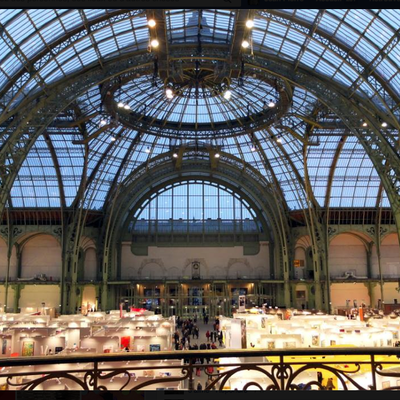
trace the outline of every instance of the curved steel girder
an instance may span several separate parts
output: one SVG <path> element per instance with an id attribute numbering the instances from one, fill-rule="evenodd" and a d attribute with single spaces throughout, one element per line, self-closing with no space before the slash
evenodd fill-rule
<path id="1" fill-rule="evenodd" d="M 349 96 L 355 95 L 355 90 L 359 87 L 363 80 L 369 85 L 387 108 L 387 111 L 391 113 L 394 112 L 393 107 L 397 108 L 397 117 L 400 111 L 399 107 L 400 99 L 396 92 L 389 86 L 381 76 L 371 69 L 369 64 L 360 57 L 350 48 L 344 43 L 339 40 L 328 33 L 310 23 L 275 9 L 266 9 L 268 10 L 259 11 L 259 15 L 272 19 L 276 22 L 288 26 L 288 25 L 306 35 L 311 32 L 321 38 L 320 43 L 329 48 L 325 42 L 327 42 L 341 51 L 337 54 L 352 67 L 356 70 L 359 76 L 353 85 L 352 91 Z M 399 121 L 392 114 L 392 123 L 400 129 Z M 386 98 L 388 95 L 393 101 L 392 108 L 387 102 Z M 297 27 L 305 28 L 309 32 L 305 32 Z M 375 86 L 377 82 L 381 88 Z M 277 19 L 282 17 L 284 21 Z M 380 93 L 383 89 L 384 93 Z"/>
<path id="2" fill-rule="evenodd" d="M 263 214 L 263 219 L 268 221 L 271 216 L 276 216 L 279 211 L 283 212 L 283 210 L 276 210 L 273 205 L 274 192 L 275 188 L 256 170 L 251 166 L 246 164 L 244 169 L 242 160 L 229 154 L 221 152 L 221 155 L 216 166 L 212 168 L 210 163 L 209 152 L 200 150 L 193 150 L 184 154 L 183 160 L 180 168 L 177 170 L 173 161 L 172 152 L 164 153 L 152 159 L 149 163 L 138 168 L 122 182 L 122 188 L 119 189 L 115 203 L 114 208 L 119 210 L 119 214 L 128 208 L 130 204 L 130 196 L 133 196 L 132 187 L 139 188 L 138 183 L 141 182 L 143 192 L 149 191 L 153 184 L 149 177 L 154 175 L 156 185 L 157 180 L 162 180 L 164 176 L 190 177 L 195 173 L 200 177 L 218 175 L 226 177 L 225 182 L 230 175 L 233 181 L 239 186 L 232 188 L 237 191 L 241 187 L 246 187 L 248 192 L 246 196 L 253 204 L 257 204 L 257 210 L 264 210 L 259 205 L 265 203 L 264 209 L 268 209 L 268 213 Z M 258 193 L 260 198 L 265 200 L 256 202 L 254 193 Z M 110 209 L 107 209 L 106 215 L 110 215 Z M 196 166 L 198 169 L 197 173 L 195 170 Z M 271 225 L 267 228 L 272 229 Z M 114 196 L 111 194 L 110 199 Z M 246 179 L 242 178 L 246 175 Z M 280 207 L 282 203 L 278 203 Z"/>
<path id="3" fill-rule="evenodd" d="M 284 212 L 280 203 L 274 201 L 274 188 L 255 170 L 247 164 L 245 169 L 237 168 L 243 164 L 239 159 L 225 153 L 221 153 L 221 157 L 216 168 L 211 168 L 209 159 L 206 153 L 197 158 L 186 158 L 183 162 L 181 168 L 177 170 L 172 160 L 172 153 L 167 153 L 156 157 L 152 160 L 150 168 L 140 167 L 135 171 L 124 181 L 115 201 L 113 209 L 119 211 L 113 216 L 109 207 L 106 214 L 105 224 L 112 218 L 112 225 L 109 236 L 105 241 L 105 245 L 110 245 L 121 231 L 122 227 L 129 223 L 131 217 L 146 197 L 173 181 L 178 181 L 196 179 L 216 181 L 223 184 L 240 194 L 247 200 L 257 214 L 267 231 L 271 231 L 273 235 L 272 239 L 281 242 L 282 230 L 289 231 L 288 225 L 282 226 L 279 214 Z M 283 237 L 287 236 L 284 231 Z"/>
<path id="4" fill-rule="evenodd" d="M 272 232 L 272 238 L 277 244 L 280 251 L 279 261 L 281 274 L 288 278 L 288 247 L 286 239 L 289 235 L 288 219 L 284 216 L 283 204 L 276 200 L 274 187 L 255 169 L 247 164 L 245 169 L 241 160 L 229 154 L 222 153 L 216 168 L 211 168 L 208 152 L 195 152 L 188 154 L 179 170 L 177 170 L 173 162 L 172 153 L 162 154 L 152 159 L 148 169 L 145 165 L 138 168 L 124 181 L 120 190 L 116 191 L 117 197 L 108 208 L 104 219 L 105 223 L 101 236 L 104 247 L 110 249 L 106 252 L 110 258 L 122 227 L 130 222 L 130 217 L 135 211 L 134 198 L 137 203 L 151 192 L 164 186 L 173 179 L 180 181 L 188 179 L 198 179 L 215 181 L 224 185 L 241 194 L 249 203 L 260 217 L 260 221 L 265 221 L 268 225 L 265 230 Z M 118 215 L 113 215 L 112 210 L 118 210 Z M 110 222 L 110 228 L 106 230 L 106 226 Z"/>
<path id="5" fill-rule="evenodd" d="M 17 71 L 7 83 L 5 87 L 0 92 L 0 104 L 4 99 L 7 94 L 6 108 L 4 112 L 8 110 L 8 104 L 11 104 L 13 99 L 17 97 L 26 86 L 32 79 L 37 79 L 38 72 L 52 61 L 55 57 L 71 48 L 82 40 L 86 38 L 88 32 L 85 26 L 81 25 L 73 29 L 66 34 L 58 38 L 53 42 L 44 47 L 45 48 L 29 60 L 29 64 L 31 71 L 28 75 L 26 72 L 26 68 L 24 67 Z M 87 28 L 90 29 L 91 34 L 100 31 L 110 23 L 118 22 L 128 18 L 132 18 L 143 13 L 143 10 L 124 10 L 109 10 L 107 14 L 91 20 L 87 22 Z M 32 35 L 37 35 L 36 31 L 19 43 L 20 47 L 32 39 Z M 41 27 L 42 29 L 51 24 L 53 19 Z"/>
<path id="6" fill-rule="evenodd" d="M 126 168 L 128 161 L 132 155 L 132 154 L 136 149 L 137 146 L 140 142 L 141 137 L 142 139 L 142 133 L 138 132 L 137 133 L 136 135 L 133 139 L 130 144 L 114 178 L 110 187 L 109 193 L 108 191 L 105 201 L 105 204 L 110 204 L 108 203 L 112 200 L 110 198 L 110 194 L 114 192 L 118 184 L 119 179 L 124 169 Z"/>
<path id="7" fill-rule="evenodd" d="M 91 87 L 107 80 L 117 75 L 139 67 L 148 68 L 152 61 L 151 54 L 139 54 L 134 57 L 121 57 L 107 62 L 103 71 L 99 66 L 87 69 L 53 86 L 52 96 L 40 98 L 35 96 L 36 101 L 30 101 L 25 104 L 24 113 L 20 112 L 8 127 L 4 134 L 6 141 L 0 149 L 0 165 L 4 166 L 0 172 L 2 189 L 0 196 L 0 211 L 3 209 L 6 197 L 11 188 L 16 175 L 29 150 L 36 139 L 56 116 L 61 111 L 70 103 L 85 92 Z M 320 76 L 301 69 L 294 71 L 291 64 L 281 60 L 267 59 L 265 55 L 252 58 L 248 57 L 247 68 L 255 68 L 256 72 L 261 69 L 280 77 L 302 87 L 311 92 L 338 114 L 357 136 L 373 161 L 384 183 L 393 208 L 400 214 L 399 207 L 396 203 L 398 193 L 400 186 L 400 168 L 397 154 L 390 142 L 390 136 L 380 131 L 376 121 L 368 121 L 371 129 L 358 129 L 361 119 L 365 118 L 362 107 L 362 99 L 352 98 L 350 102 L 346 97 L 345 90 Z M 226 52 L 218 48 L 202 48 L 208 54 L 200 57 L 225 60 Z M 380 160 L 387 158 L 391 167 L 389 174 L 380 168 Z M 190 48 L 185 47 L 181 51 L 185 58 L 190 58 Z M 25 132 L 28 128 L 29 134 Z"/>
<path id="8" fill-rule="evenodd" d="M 339 157 L 342 151 L 344 145 L 347 139 L 347 135 L 343 135 L 340 140 L 337 147 L 330 167 L 328 180 L 326 193 L 325 197 L 324 206 L 325 209 L 329 209 L 329 204 L 330 200 L 331 190 L 333 182 L 333 179 Z M 328 212 L 327 215 L 328 217 Z"/>
<path id="9" fill-rule="evenodd" d="M 96 67 L 84 71 L 53 86 L 50 96 L 36 97 L 27 103 L 23 109 L 14 118 L 2 135 L 5 139 L 2 143 L 0 149 L 0 186 L 0 215 L 3 210 L 7 196 L 22 164 L 35 141 L 62 110 L 92 87 L 111 78 L 116 75 L 134 69 L 147 68 L 153 57 L 147 53 L 143 54 L 139 53 L 136 57 L 126 57 L 104 63 L 104 68 Z"/>
<path id="10" fill-rule="evenodd" d="M 56 173 L 59 189 L 61 208 L 63 211 L 66 207 L 65 193 L 61 172 L 60 167 L 57 156 L 56 151 L 50 138 L 48 133 L 46 131 L 43 136 L 50 152 Z"/>
<path id="11" fill-rule="evenodd" d="M 329 82 L 322 77 L 301 69 L 294 70 L 291 64 L 282 60 L 268 59 L 258 56 L 247 58 L 247 68 L 264 69 L 281 77 L 310 92 L 339 116 L 349 129 L 359 140 L 374 165 L 387 193 L 394 215 L 398 229 L 400 230 L 400 159 L 396 144 L 389 135 L 379 129 L 378 120 L 364 116 L 362 99 L 353 97 L 348 100 L 345 90 Z M 360 126 L 363 119 L 367 121 L 368 127 L 363 129 Z"/>

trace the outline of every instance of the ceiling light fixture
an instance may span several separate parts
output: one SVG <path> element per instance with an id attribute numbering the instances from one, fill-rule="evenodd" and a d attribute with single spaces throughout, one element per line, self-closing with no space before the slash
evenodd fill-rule
<path id="1" fill-rule="evenodd" d="M 246 27 L 250 29 L 252 29 L 254 26 L 254 21 L 252 20 L 247 20 L 246 23 Z"/>
<path id="2" fill-rule="evenodd" d="M 112 136 L 110 138 L 111 143 L 112 142 L 116 141 L 116 138 Z"/>
<path id="3" fill-rule="evenodd" d="M 216 158 L 220 158 L 220 156 L 219 152 L 216 152 L 214 157 Z"/>
<path id="4" fill-rule="evenodd" d="M 150 19 L 149 21 L 148 19 L 148 25 L 151 29 L 152 28 L 156 26 L 156 21 L 154 19 Z"/>
<path id="5" fill-rule="evenodd" d="M 178 155 L 175 151 L 173 154 L 173 158 L 178 158 Z"/>
<path id="6" fill-rule="evenodd" d="M 255 144 L 253 142 L 251 145 L 251 152 L 255 152 L 256 150 Z"/>
<path id="7" fill-rule="evenodd" d="M 280 137 L 279 139 L 278 137 L 277 142 L 281 144 L 282 143 L 282 139 Z"/>
<path id="8" fill-rule="evenodd" d="M 243 48 L 247 49 L 250 45 L 250 44 L 247 40 L 243 40 L 242 45 Z"/>
<path id="9" fill-rule="evenodd" d="M 166 96 L 168 99 L 172 99 L 174 94 L 172 89 L 171 88 L 167 88 L 165 92 Z"/>
<path id="10" fill-rule="evenodd" d="M 102 127 L 106 125 L 107 123 L 107 121 L 103 116 L 100 120 L 100 124 L 99 122 L 100 127 Z"/>
<path id="11" fill-rule="evenodd" d="M 124 103 L 121 101 L 118 102 L 118 107 L 120 108 L 124 107 Z"/>
<path id="12" fill-rule="evenodd" d="M 271 99 L 268 104 L 268 107 L 271 108 L 275 107 L 276 103 L 275 105 L 275 102 Z"/>
<path id="13" fill-rule="evenodd" d="M 148 146 L 145 151 L 148 155 L 150 153 L 150 149 Z"/>
<path id="14" fill-rule="evenodd" d="M 157 39 L 153 39 L 151 42 L 151 46 L 155 48 L 157 48 L 159 45 L 159 41 Z"/>
<path id="15" fill-rule="evenodd" d="M 124 109 L 129 110 L 130 110 L 130 106 L 131 105 L 127 104 L 125 106 L 124 104 Z"/>
<path id="16" fill-rule="evenodd" d="M 381 126 L 385 128 L 389 125 L 385 122 L 382 122 L 381 125 Z"/>
<path id="17" fill-rule="evenodd" d="M 364 121 L 362 124 L 363 127 L 367 127 L 368 126 L 367 122 Z"/>
<path id="18" fill-rule="evenodd" d="M 229 100 L 231 98 L 232 92 L 230 90 L 226 90 L 223 96 L 226 100 Z"/>

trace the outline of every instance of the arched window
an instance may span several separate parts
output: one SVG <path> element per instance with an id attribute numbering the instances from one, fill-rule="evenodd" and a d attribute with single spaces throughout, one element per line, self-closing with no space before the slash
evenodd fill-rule
<path id="1" fill-rule="evenodd" d="M 131 223 L 130 230 L 137 233 L 154 232 L 187 232 L 191 233 L 230 232 L 260 232 L 260 224 L 255 221 L 256 214 L 247 202 L 229 188 L 207 181 L 197 181 L 193 180 L 169 185 L 151 196 L 135 214 L 135 220 Z"/>

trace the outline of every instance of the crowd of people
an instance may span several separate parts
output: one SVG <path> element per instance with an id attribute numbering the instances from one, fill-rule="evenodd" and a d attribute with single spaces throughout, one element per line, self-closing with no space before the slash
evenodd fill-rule
<path id="1" fill-rule="evenodd" d="M 220 329 L 220 322 L 218 318 L 215 319 L 212 328 L 208 329 L 204 335 L 200 337 L 199 334 L 198 317 L 195 315 L 191 318 L 184 319 L 177 316 L 175 333 L 173 335 L 173 341 L 175 350 L 214 350 L 223 347 L 223 333 Z M 204 382 L 205 387 L 209 386 L 212 382 L 213 379 L 211 375 L 214 373 L 214 367 L 211 365 L 206 366 L 202 365 L 216 362 L 211 358 L 205 357 L 195 359 L 195 372 L 197 377 L 201 377 L 201 371 L 205 370 L 207 378 L 207 382 Z M 209 319 L 208 315 L 204 314 L 203 317 L 203 321 L 204 325 L 208 325 Z M 199 380 L 195 390 L 203 390 L 203 384 Z M 190 359 L 184 359 L 184 363 L 188 363 Z M 211 388 L 215 391 L 215 386 Z"/>
<path id="2" fill-rule="evenodd" d="M 178 316 L 176 320 L 176 329 L 172 339 L 176 350 L 204 350 L 217 349 L 217 343 L 221 348 L 223 345 L 223 333 L 219 329 L 219 319 L 216 318 L 213 325 L 213 330 L 207 330 L 204 342 L 199 345 L 194 340 L 203 340 L 203 338 L 199 338 L 199 328 L 197 324 L 197 317 L 196 314 L 193 318 L 183 319 Z M 203 319 L 205 325 L 208 325 L 208 317 L 206 314 Z"/>

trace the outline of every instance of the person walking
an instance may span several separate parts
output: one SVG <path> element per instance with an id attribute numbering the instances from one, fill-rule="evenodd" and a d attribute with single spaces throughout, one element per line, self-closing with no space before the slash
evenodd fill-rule
<path id="1" fill-rule="evenodd" d="M 207 340 L 208 343 L 210 339 L 210 333 L 207 329 L 206 335 L 205 333 Z"/>
<path id="2" fill-rule="evenodd" d="M 318 382 L 322 387 L 323 377 L 322 372 L 320 371 L 317 372 L 317 378 Z"/>
<path id="3" fill-rule="evenodd" d="M 197 387 L 197 391 L 202 391 L 203 388 L 200 381 L 198 381 Z"/>
<path id="4" fill-rule="evenodd" d="M 333 378 L 328 378 L 327 384 L 326 386 L 326 390 L 331 390 L 331 392 L 334 388 L 335 390 L 335 387 L 333 383 Z"/>
<path id="5" fill-rule="evenodd" d="M 223 340 L 223 335 L 222 331 L 219 331 L 218 336 L 219 345 L 221 348 Z"/>

